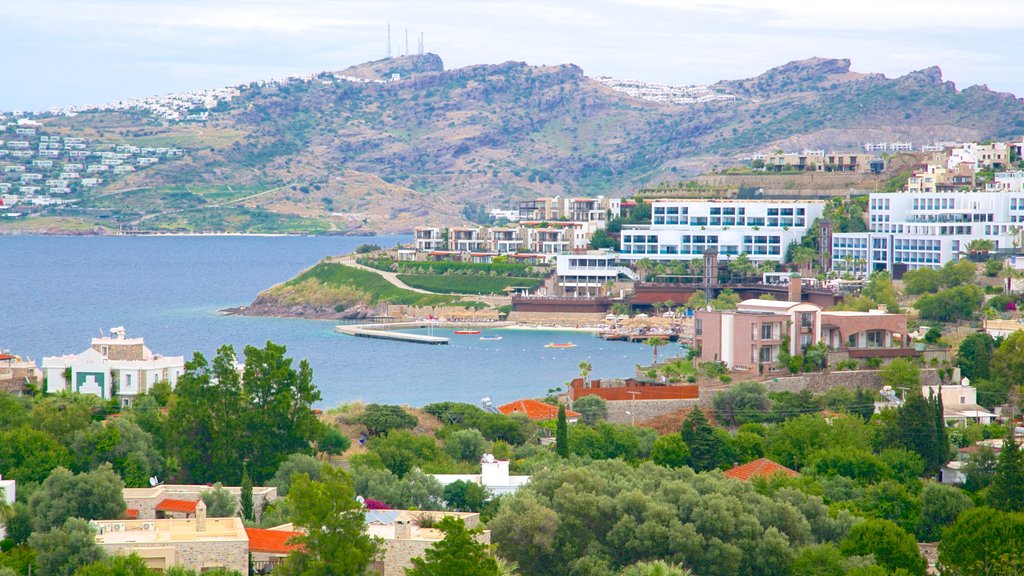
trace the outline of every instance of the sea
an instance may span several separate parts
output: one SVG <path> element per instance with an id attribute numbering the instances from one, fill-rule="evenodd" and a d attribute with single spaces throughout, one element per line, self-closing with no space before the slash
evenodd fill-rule
<path id="1" fill-rule="evenodd" d="M 258 292 L 292 277 L 324 257 L 348 253 L 366 242 L 388 247 L 410 239 L 406 236 L 347 237 L 255 236 L 0 236 L 0 349 L 34 359 L 40 367 L 44 356 L 80 353 L 89 347 L 90 339 L 115 326 L 124 326 L 129 337 L 144 337 L 147 347 L 156 354 L 192 356 L 196 351 L 211 359 L 222 344 L 232 344 L 240 355 L 244 345 L 284 344 L 296 363 L 303 358 L 309 362 L 322 397 L 320 409 L 354 401 L 415 405 L 448 400 L 479 404 L 485 396 L 496 404 L 543 395 L 578 376 L 581 361 L 592 363 L 591 379 L 632 376 L 636 364 L 650 362 L 651 350 L 642 344 L 603 341 L 586 332 L 506 329 L 484 330 L 483 336 L 502 336 L 501 341 L 481 341 L 478 336 L 455 336 L 448 330 L 435 329 L 434 335 L 451 336 L 450 346 L 435 346 L 347 336 L 336 333 L 331 321 L 248 317 L 224 315 L 221 310 L 250 303 Z M 577 344 L 571 349 L 544 348 L 550 342 Z M 673 353 L 671 349 L 658 352 L 664 357 Z"/>

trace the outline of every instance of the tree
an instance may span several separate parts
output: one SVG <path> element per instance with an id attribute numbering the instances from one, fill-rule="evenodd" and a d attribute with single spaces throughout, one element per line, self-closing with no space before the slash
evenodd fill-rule
<path id="1" fill-rule="evenodd" d="M 7 430 L 31 424 L 31 406 L 27 398 L 20 397 L 9 393 L 0 391 L 0 430 Z"/>
<path id="2" fill-rule="evenodd" d="M 942 574 L 949 576 L 971 576 L 980 575 L 1007 576 L 1019 574 L 1024 567 L 1024 524 L 1024 514 L 1007 512 L 981 507 L 964 511 L 951 526 L 944 531 L 938 547 L 938 566 Z"/>
<path id="3" fill-rule="evenodd" d="M 154 445 L 152 436 L 136 424 L 133 417 L 127 416 L 103 423 L 93 422 L 89 427 L 77 432 L 71 447 L 76 471 L 85 471 L 93 469 L 108 461 L 129 487 L 147 487 L 152 476 L 162 475 L 164 463 L 163 459 Z"/>
<path id="4" fill-rule="evenodd" d="M 896 358 L 881 369 L 880 376 L 882 384 L 891 387 L 895 390 L 903 390 L 912 394 L 916 394 L 920 387 L 920 370 L 918 366 L 902 358 Z"/>
<path id="5" fill-rule="evenodd" d="M 1024 459 L 1016 442 L 1014 434 L 1014 424 L 1008 426 L 999 455 L 987 500 L 992 507 L 1005 511 L 1018 512 L 1024 511 Z"/>
<path id="6" fill-rule="evenodd" d="M 31 429 L 27 425 L 12 429 L 0 429 L 0 468 L 5 476 L 23 482 L 42 482 L 55 468 L 70 466 L 71 460 L 68 450 L 47 433 Z"/>
<path id="7" fill-rule="evenodd" d="M 921 319 L 948 322 L 971 319 L 977 315 L 984 300 L 984 293 L 979 286 L 972 284 L 967 284 L 943 290 L 935 294 L 922 297 L 912 306 L 919 311 Z"/>
<path id="8" fill-rule="evenodd" d="M 916 529 L 917 539 L 922 542 L 939 542 L 943 529 L 954 523 L 961 513 L 973 507 L 971 499 L 961 490 L 955 487 L 932 483 L 927 483 L 920 494 L 920 501 L 921 515 Z"/>
<path id="9" fill-rule="evenodd" d="M 240 481 L 239 462 L 246 462 L 254 483 L 261 483 L 269 479 L 288 455 L 295 453 L 312 453 L 314 441 L 322 435 L 323 428 L 311 406 L 321 398 L 319 392 L 312 383 L 312 371 L 306 361 L 300 362 L 297 369 L 292 367 L 284 347 L 268 341 L 265 348 L 245 347 L 245 371 L 239 376 L 234 348 L 222 346 L 211 364 L 199 353 L 188 362 L 175 390 L 176 400 L 172 406 L 169 420 L 171 437 L 176 438 L 171 451 L 181 465 L 183 478 L 195 482 L 222 481 L 235 484 Z"/>
<path id="10" fill-rule="evenodd" d="M 489 554 L 485 544 L 477 540 L 476 536 L 483 531 L 479 528 L 471 530 L 467 529 L 462 518 L 447 516 L 435 526 L 445 534 L 445 538 L 427 549 L 422 557 L 411 558 L 412 567 L 405 570 L 406 576 L 447 576 L 456 574 L 470 576 L 499 576 L 497 561 Z"/>
<path id="11" fill-rule="evenodd" d="M 358 418 L 358 422 L 364 425 L 367 429 L 369 434 L 373 436 L 381 435 L 393 430 L 413 429 L 417 424 L 416 418 L 407 412 L 401 406 L 390 405 L 370 404 Z"/>
<path id="12" fill-rule="evenodd" d="M 617 244 L 614 238 L 613 238 L 603 229 L 598 229 L 591 235 L 591 246 L 593 250 L 608 249 L 613 249 L 617 248 Z"/>
<path id="13" fill-rule="evenodd" d="M 720 442 L 702 411 L 698 407 L 694 407 L 683 423 L 681 431 L 681 438 L 690 451 L 690 464 L 695 470 L 702 471 L 715 469 L 719 463 L 720 452 L 722 448 Z"/>
<path id="14" fill-rule="evenodd" d="M 689 464 L 690 452 L 689 448 L 683 440 L 680 434 L 667 434 L 657 438 L 654 443 L 651 450 L 651 460 L 660 466 L 672 468 L 678 468 Z"/>
<path id="15" fill-rule="evenodd" d="M 440 509 L 444 501 L 443 488 L 436 478 L 417 470 L 412 470 L 401 478 L 389 470 L 356 465 L 353 471 L 353 480 L 356 493 L 366 498 L 382 501 L 394 509 L 409 509 L 432 510 Z"/>
<path id="16" fill-rule="evenodd" d="M 997 456 L 991 447 L 982 445 L 977 452 L 968 456 L 967 460 L 962 470 L 966 477 L 964 484 L 964 489 L 973 493 L 988 487 L 992 483 L 998 462 Z"/>
<path id="17" fill-rule="evenodd" d="M 644 344 L 652 348 L 653 353 L 652 366 L 657 365 L 658 361 L 658 348 L 667 344 L 668 344 L 668 340 L 660 337 L 655 336 L 645 339 Z"/>
<path id="18" fill-rule="evenodd" d="M 333 426 L 326 426 L 323 434 L 318 443 L 318 449 L 322 452 L 332 455 L 341 455 L 350 447 L 351 443 L 350 439 Z"/>
<path id="19" fill-rule="evenodd" d="M 584 424 L 593 425 L 602 420 L 607 419 L 607 402 L 599 396 L 595 395 L 589 395 L 578 399 L 573 404 L 573 409 L 581 414 L 581 419 Z"/>
<path id="20" fill-rule="evenodd" d="M 124 484 L 109 464 L 105 464 L 93 471 L 75 475 L 63 468 L 57 468 L 29 498 L 29 507 L 34 532 L 42 532 L 63 525 L 68 518 L 76 517 L 88 520 L 121 518 L 126 508 L 123 493 Z"/>
<path id="21" fill-rule="evenodd" d="M 220 483 L 216 483 L 212 486 L 212 490 L 206 490 L 201 493 L 201 498 L 207 509 L 207 516 L 213 518 L 219 518 L 235 516 L 238 511 L 238 503 L 230 492 L 223 487 Z"/>
<path id="22" fill-rule="evenodd" d="M 322 468 L 322 464 L 313 457 L 306 454 L 297 453 L 289 456 L 286 460 L 282 462 L 269 484 L 276 487 L 279 495 L 283 497 L 288 495 L 293 477 L 297 474 L 302 473 L 306 474 L 308 478 L 314 481 L 319 481 Z"/>
<path id="23" fill-rule="evenodd" d="M 996 348 L 994 339 L 986 332 L 976 332 L 966 337 L 959 345 L 956 358 L 957 364 L 961 369 L 962 375 L 973 381 L 979 379 L 988 379 L 990 375 L 990 368 L 994 352 Z"/>
<path id="24" fill-rule="evenodd" d="M 246 467 L 243 465 L 242 479 L 240 489 L 240 507 L 243 519 L 251 521 L 255 520 L 253 497 L 253 485 L 251 479 L 248 474 Z"/>
<path id="25" fill-rule="evenodd" d="M 771 406 L 767 390 L 763 384 L 752 382 L 741 382 L 715 394 L 713 398 L 713 403 L 717 420 L 722 424 L 730 426 L 736 426 L 749 422 L 756 422 L 763 421 L 768 416 Z"/>
<path id="26" fill-rule="evenodd" d="M 94 532 L 86 520 L 79 518 L 67 518 L 60 526 L 45 532 L 34 533 L 29 539 L 29 546 L 36 552 L 37 575 L 42 576 L 67 576 L 74 573 L 79 568 L 100 560 L 103 555 L 102 549 L 96 544 Z"/>
<path id="27" fill-rule="evenodd" d="M 294 479 L 288 499 L 293 511 L 293 524 L 305 533 L 294 538 L 299 549 L 292 552 L 277 570 L 284 576 L 361 576 L 377 553 L 377 544 L 364 530 L 365 516 L 362 506 L 356 501 L 352 480 L 345 471 L 325 465 L 322 470 L 320 482 L 310 480 L 305 474 L 300 474 Z"/>
<path id="28" fill-rule="evenodd" d="M 926 569 L 926 562 L 918 550 L 917 543 L 911 535 L 889 520 L 877 519 L 868 519 L 852 527 L 840 544 L 840 550 L 846 556 L 863 556 L 871 554 L 879 565 L 890 571 L 902 569 L 914 576 L 924 576 Z"/>
<path id="29" fill-rule="evenodd" d="M 862 294 L 880 305 L 884 305 L 890 313 L 899 313 L 899 307 L 897 299 L 897 294 L 893 285 L 891 276 L 886 271 L 875 271 L 870 274 L 864 287 L 862 290 Z"/>
<path id="30" fill-rule="evenodd" d="M 708 303 L 706 293 L 702 290 L 696 290 L 687 301 L 685 305 L 694 310 L 700 310 L 706 308 Z"/>
<path id="31" fill-rule="evenodd" d="M 659 560 L 648 562 L 639 562 L 628 567 L 619 572 L 618 576 L 691 576 L 692 572 L 677 565 L 675 565 Z"/>
<path id="32" fill-rule="evenodd" d="M 654 262 L 650 259 L 645 257 L 636 261 L 634 265 L 634 268 L 640 276 L 640 281 L 645 283 L 647 273 L 654 269 Z"/>
<path id="33" fill-rule="evenodd" d="M 489 443 L 478 430 L 470 428 L 453 432 L 446 437 L 444 441 L 444 449 L 453 459 L 466 462 L 478 462 L 488 449 Z"/>
<path id="34" fill-rule="evenodd" d="M 479 512 L 483 507 L 489 498 L 488 490 L 479 484 L 472 482 L 458 480 L 444 487 L 443 493 L 443 497 L 449 509 L 458 511 Z"/>
<path id="35" fill-rule="evenodd" d="M 32 422 L 33 427 L 50 435 L 66 447 L 72 443 L 77 432 L 86 428 L 93 422 L 93 416 L 102 412 L 102 402 L 98 397 L 87 394 L 74 394 L 65 392 L 55 395 L 50 395 L 37 400 L 34 404 L 32 410 Z"/>
<path id="36" fill-rule="evenodd" d="M 718 295 L 711 302 L 712 308 L 716 310 L 730 310 L 735 309 L 740 301 L 739 295 L 731 289 L 727 288 L 720 291 Z"/>
<path id="37" fill-rule="evenodd" d="M 1018 330 L 1007 337 L 993 353 L 991 365 L 994 369 L 994 375 L 1002 379 L 1010 385 L 1018 387 L 1024 385 L 1024 331 Z"/>
<path id="38" fill-rule="evenodd" d="M 157 572 L 148 568 L 145 561 L 135 553 L 127 556 L 115 555 L 90 564 L 78 570 L 74 576 L 157 576 Z"/>
<path id="39" fill-rule="evenodd" d="M 931 475 L 948 461 L 948 439 L 945 432 L 945 425 L 941 418 L 941 399 L 934 397 L 926 399 L 912 387 L 902 406 L 896 409 L 892 419 L 883 424 L 879 438 L 881 446 L 901 448 L 920 454 L 925 463 L 925 473 Z"/>
<path id="40" fill-rule="evenodd" d="M 943 285 L 947 287 L 954 287 L 967 284 L 973 284 L 976 271 L 976 265 L 968 259 L 948 260 L 943 266 L 940 273 Z"/>
<path id="41" fill-rule="evenodd" d="M 928 267 L 925 267 L 909 271 L 905 273 L 902 280 L 906 294 L 915 295 L 938 292 L 943 283 L 942 275 L 938 270 Z"/>
<path id="42" fill-rule="evenodd" d="M 567 419 L 564 405 L 560 404 L 558 411 L 556 427 L 556 453 L 562 458 L 567 458 L 569 454 L 568 427 Z"/>
<path id="43" fill-rule="evenodd" d="M 588 378 L 593 368 L 592 364 L 585 361 L 581 361 L 578 367 L 580 371 L 580 375 L 583 381 L 584 387 L 589 387 Z"/>

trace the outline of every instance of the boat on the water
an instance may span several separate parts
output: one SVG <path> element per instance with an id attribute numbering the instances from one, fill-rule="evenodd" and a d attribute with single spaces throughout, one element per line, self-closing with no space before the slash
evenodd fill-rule
<path id="1" fill-rule="evenodd" d="M 574 343 L 568 342 L 566 343 L 549 343 L 545 345 L 545 348 L 573 348 L 577 346 Z"/>
<path id="2" fill-rule="evenodd" d="M 503 336 L 499 336 L 491 337 L 481 336 L 479 339 L 482 341 L 498 341 L 502 340 Z"/>
<path id="3" fill-rule="evenodd" d="M 475 335 L 480 334 L 480 330 L 456 330 L 455 329 L 454 334 L 459 335 Z"/>

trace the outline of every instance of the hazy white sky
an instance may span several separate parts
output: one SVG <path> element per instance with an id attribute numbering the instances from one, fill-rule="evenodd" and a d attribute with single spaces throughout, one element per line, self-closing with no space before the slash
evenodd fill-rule
<path id="1" fill-rule="evenodd" d="M 975 0 L 967 4 L 943 0 L 858 0 L 842 2 L 791 0 L 517 0 L 407 0 L 389 1 L 311 0 L 0 0 L 0 110 L 39 110 L 61 105 L 109 102 L 122 98 L 239 84 L 253 80 L 343 68 L 386 55 L 386 24 L 391 22 L 393 53 L 405 52 L 404 29 L 409 29 L 409 50 L 415 53 L 418 34 L 423 31 L 427 50 L 441 55 L 447 68 L 517 59 L 536 64 L 576 63 L 589 75 L 606 75 L 675 84 L 711 83 L 717 80 L 749 77 L 791 60 L 815 56 L 852 59 L 854 70 L 895 76 L 936 64 L 960 89 L 976 83 L 1024 96 L 1024 13 L 1018 0 Z"/>

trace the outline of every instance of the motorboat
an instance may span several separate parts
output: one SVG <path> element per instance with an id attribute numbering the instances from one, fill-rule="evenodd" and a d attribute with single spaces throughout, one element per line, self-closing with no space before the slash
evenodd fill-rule
<path id="1" fill-rule="evenodd" d="M 545 348 L 572 348 L 576 347 L 576 344 L 569 342 L 565 343 L 549 343 L 545 345 Z"/>
<path id="2" fill-rule="evenodd" d="M 490 337 L 486 336 L 481 336 L 479 339 L 482 341 L 498 341 L 502 340 L 503 336 L 494 336 Z"/>
<path id="3" fill-rule="evenodd" d="M 454 333 L 456 335 L 476 335 L 480 334 L 480 330 L 455 330 Z"/>

